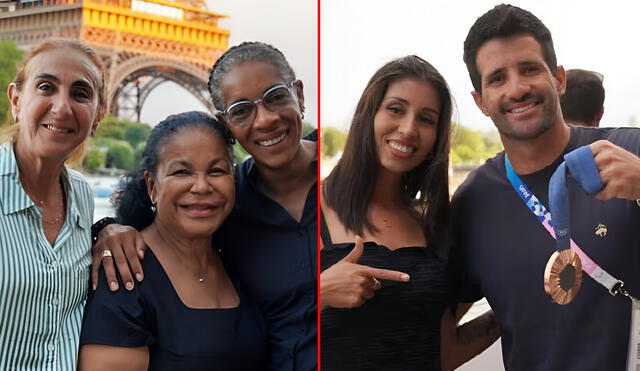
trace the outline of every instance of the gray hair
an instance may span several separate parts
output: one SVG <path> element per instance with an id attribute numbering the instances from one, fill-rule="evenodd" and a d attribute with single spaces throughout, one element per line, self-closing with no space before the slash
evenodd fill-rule
<path id="1" fill-rule="evenodd" d="M 220 111 L 224 109 L 224 101 L 220 87 L 222 81 L 233 68 L 242 62 L 253 61 L 262 61 L 273 65 L 277 70 L 283 80 L 288 83 L 296 79 L 295 73 L 287 61 L 283 53 L 279 50 L 271 45 L 260 42 L 244 42 L 240 44 L 232 47 L 223 54 L 215 63 L 209 76 L 208 87 L 214 107 Z"/>

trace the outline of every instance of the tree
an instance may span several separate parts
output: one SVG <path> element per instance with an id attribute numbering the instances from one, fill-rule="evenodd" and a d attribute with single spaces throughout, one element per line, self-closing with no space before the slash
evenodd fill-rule
<path id="1" fill-rule="evenodd" d="M 87 171 L 91 173 L 95 173 L 99 169 L 104 166 L 106 162 L 107 154 L 97 147 L 94 147 L 89 151 L 84 160 L 84 166 Z"/>
<path id="2" fill-rule="evenodd" d="M 7 41 L 0 41 L 0 126 L 8 124 L 10 120 L 9 109 L 10 105 L 6 93 L 8 86 L 12 81 L 16 72 L 18 64 L 22 58 L 23 52 L 17 48 L 13 41 Z"/>
<path id="3" fill-rule="evenodd" d="M 128 121 L 122 121 L 113 116 L 109 115 L 104 118 L 101 122 L 96 134 L 96 138 L 104 137 L 111 138 L 119 140 L 125 140 L 125 132 L 127 127 L 129 123 Z"/>
<path id="4" fill-rule="evenodd" d="M 337 153 L 343 149 L 346 143 L 346 134 L 334 127 L 327 126 L 321 129 L 321 148 L 322 156 L 326 158 L 334 157 Z"/>
<path id="5" fill-rule="evenodd" d="M 139 156 L 150 133 L 151 129 L 148 125 L 136 122 L 121 120 L 113 116 L 107 116 L 101 123 L 90 147 L 90 155 L 94 150 L 98 150 L 102 153 L 106 153 L 106 158 L 103 162 L 102 166 L 109 167 L 113 167 L 128 171 L 132 169 Z M 91 172 L 96 170 L 94 162 L 85 161 L 87 170 Z M 91 160 L 97 163 L 99 155 L 93 154 Z"/>
<path id="6" fill-rule="evenodd" d="M 133 148 L 137 148 L 140 143 L 145 143 L 152 129 L 148 125 L 134 122 L 127 124 L 124 133 L 124 138 Z"/>
<path id="7" fill-rule="evenodd" d="M 472 130 L 462 125 L 455 125 L 452 141 L 451 159 L 451 163 L 455 165 L 480 165 L 489 158 L 493 156 L 502 149 L 501 143 L 492 139 L 485 133 Z"/>
<path id="8" fill-rule="evenodd" d="M 114 141 L 109 148 L 107 154 L 107 158 L 106 163 L 108 167 L 113 167 L 121 169 L 128 171 L 132 170 L 134 163 L 134 155 L 133 150 L 130 144 L 125 141 Z"/>

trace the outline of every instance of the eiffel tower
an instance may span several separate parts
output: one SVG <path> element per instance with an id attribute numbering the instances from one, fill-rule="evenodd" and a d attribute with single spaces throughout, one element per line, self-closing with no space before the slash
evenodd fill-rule
<path id="1" fill-rule="evenodd" d="M 154 88 L 166 81 L 172 81 L 184 88 L 213 113 L 213 108 L 207 88 L 208 74 L 214 62 L 228 47 L 229 31 L 218 27 L 218 20 L 227 16 L 207 10 L 204 0 L 20 0 L 5 1 L 0 0 L 0 40 L 12 40 L 22 49 L 26 50 L 47 38 L 54 36 L 80 39 L 92 46 L 100 56 L 107 70 L 108 101 L 110 105 L 110 113 L 121 119 L 139 121 L 141 108 L 149 94 Z"/>

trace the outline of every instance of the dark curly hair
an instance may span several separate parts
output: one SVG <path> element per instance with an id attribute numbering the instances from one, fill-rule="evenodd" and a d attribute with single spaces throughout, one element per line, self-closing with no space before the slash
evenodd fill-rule
<path id="1" fill-rule="evenodd" d="M 125 177 L 125 187 L 118 191 L 116 206 L 117 223 L 131 226 L 139 230 L 146 228 L 153 222 L 155 215 L 151 208 L 152 204 L 148 194 L 144 176 L 145 170 L 153 174 L 158 166 L 160 152 L 169 139 L 187 129 L 206 129 L 223 139 L 226 144 L 230 163 L 234 163 L 233 159 L 232 144 L 235 143 L 227 128 L 216 119 L 207 113 L 195 111 L 190 111 L 169 116 L 154 127 L 151 132 L 135 169 Z"/>

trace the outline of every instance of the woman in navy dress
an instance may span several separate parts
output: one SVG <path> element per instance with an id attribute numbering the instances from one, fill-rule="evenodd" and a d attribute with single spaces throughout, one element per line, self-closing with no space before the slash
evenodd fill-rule
<path id="1" fill-rule="evenodd" d="M 147 257 L 142 263 L 146 278 L 132 290 L 111 292 L 102 274 L 97 290 L 90 293 L 82 328 L 79 370 L 259 370 L 264 367 L 267 357 L 266 329 L 258 308 L 243 292 L 232 272 L 227 272 L 218 254 L 219 245 L 212 248 L 212 236 L 233 209 L 235 198 L 234 169 L 231 148 L 232 140 L 224 127 L 209 115 L 199 112 L 188 112 L 168 117 L 153 129 L 144 150 L 137 170 L 131 175 L 119 201 L 118 212 L 126 223 L 142 230 L 142 237 L 148 248 Z"/>

